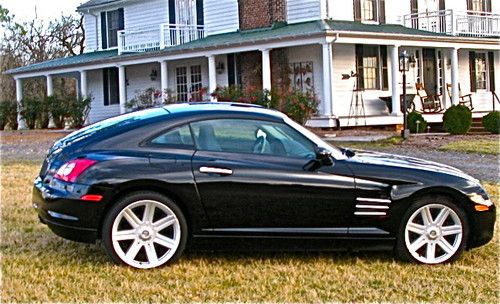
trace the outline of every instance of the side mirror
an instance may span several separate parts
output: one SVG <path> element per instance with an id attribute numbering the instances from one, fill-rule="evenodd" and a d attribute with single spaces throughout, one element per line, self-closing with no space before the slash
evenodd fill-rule
<path id="1" fill-rule="evenodd" d="M 333 165 L 332 156 L 332 155 L 331 151 L 321 147 L 317 149 L 316 154 L 316 159 L 322 167 L 323 166 L 329 166 Z"/>

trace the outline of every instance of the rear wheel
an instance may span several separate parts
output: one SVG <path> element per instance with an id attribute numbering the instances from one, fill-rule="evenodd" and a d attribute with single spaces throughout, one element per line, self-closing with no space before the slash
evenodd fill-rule
<path id="1" fill-rule="evenodd" d="M 108 213 L 103 223 L 102 238 L 104 246 L 109 256 L 117 263 L 123 263 L 136 268 L 155 268 L 177 259 L 184 250 L 187 238 L 187 226 L 186 221 L 179 207 L 172 201 L 163 195 L 153 192 L 136 192 L 121 199 Z"/>
<path id="2" fill-rule="evenodd" d="M 427 264 L 437 264 L 455 261 L 463 253 L 468 237 L 469 229 L 467 219 L 463 210 L 458 207 L 450 200 L 446 197 L 438 196 L 421 199 L 413 204 L 406 213 L 400 226 L 396 249 L 398 256 L 404 260 L 417 262 Z"/>

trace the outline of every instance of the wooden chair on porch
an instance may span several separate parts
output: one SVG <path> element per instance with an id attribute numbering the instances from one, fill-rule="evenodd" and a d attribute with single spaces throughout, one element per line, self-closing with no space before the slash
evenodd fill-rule
<path id="1" fill-rule="evenodd" d="M 416 83 L 417 96 L 419 97 L 421 102 L 422 108 L 422 113 L 428 114 L 439 113 L 443 111 L 444 109 L 442 106 L 440 98 L 441 96 L 440 94 L 432 95 L 427 95 L 427 93 L 422 83 Z"/>
<path id="2" fill-rule="evenodd" d="M 459 104 L 468 107 L 471 111 L 475 108 L 473 108 L 472 98 L 472 94 L 462 94 L 460 83 L 458 84 L 459 90 Z M 447 91 L 449 97 L 451 102 L 452 102 L 452 84 L 447 83 L 446 85 Z"/>

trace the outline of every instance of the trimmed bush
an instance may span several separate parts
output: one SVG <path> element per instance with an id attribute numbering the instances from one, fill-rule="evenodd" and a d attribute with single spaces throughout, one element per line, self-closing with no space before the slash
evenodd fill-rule
<path id="1" fill-rule="evenodd" d="M 407 117 L 407 121 L 409 130 L 413 133 L 424 133 L 427 127 L 427 122 L 420 113 L 414 111 L 410 113 L 409 113 Z M 417 125 L 417 121 L 419 122 Z M 417 127 L 418 125 L 418 129 L 417 131 Z"/>
<path id="2" fill-rule="evenodd" d="M 454 105 L 447 109 L 443 116 L 443 123 L 445 130 L 451 134 L 455 135 L 462 134 L 466 134 L 469 130 L 472 124 L 472 113 L 470 109 L 465 106 L 461 105 Z"/>
<path id="3" fill-rule="evenodd" d="M 17 103 L 18 102 L 14 101 L 5 100 L 0 102 L 0 130 L 2 130 L 7 126 L 14 130 L 16 130 L 18 125 L 17 122 Z"/>
<path id="4" fill-rule="evenodd" d="M 64 124 L 65 118 L 68 112 L 68 102 L 65 101 L 54 96 L 50 96 L 45 98 L 45 102 L 47 106 L 48 110 L 51 114 L 55 125 L 57 129 L 62 129 L 64 128 Z"/>
<path id="5" fill-rule="evenodd" d="M 69 122 L 72 128 L 79 128 L 83 126 L 88 115 L 90 111 L 91 98 L 74 98 L 69 100 L 67 105 L 68 109 L 67 117 L 69 118 Z"/>
<path id="6" fill-rule="evenodd" d="M 23 111 L 22 113 L 26 123 L 26 126 L 30 129 L 35 129 L 37 121 L 39 117 L 40 107 L 40 102 L 37 100 L 29 98 L 26 98 L 22 100 L 23 106 Z"/>
<path id="7" fill-rule="evenodd" d="M 482 123 L 484 128 L 489 132 L 490 132 L 494 134 L 500 134 L 500 112 L 496 111 L 495 112 L 491 112 L 482 118 Z"/>

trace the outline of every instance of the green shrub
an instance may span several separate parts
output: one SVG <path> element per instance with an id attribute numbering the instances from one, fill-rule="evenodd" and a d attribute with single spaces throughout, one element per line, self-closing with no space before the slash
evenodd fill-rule
<path id="1" fill-rule="evenodd" d="M 17 102 L 13 101 L 9 101 L 5 100 L 0 102 L 0 130 L 3 130 L 8 126 L 13 129 L 17 129 Z"/>
<path id="2" fill-rule="evenodd" d="M 466 134 L 469 130 L 471 126 L 472 122 L 472 113 L 470 109 L 465 106 L 461 105 L 454 105 L 447 109 L 443 116 L 443 123 L 445 130 L 451 134 L 455 135 L 460 134 Z"/>
<path id="3" fill-rule="evenodd" d="M 308 92 L 305 93 L 299 90 L 295 90 L 284 94 L 283 99 L 282 108 L 279 110 L 285 113 L 292 119 L 301 124 L 305 124 L 305 123 L 317 110 L 318 103 L 317 100 L 313 94 Z"/>
<path id="4" fill-rule="evenodd" d="M 407 121 L 409 130 L 413 133 L 424 133 L 427 127 L 427 122 L 421 114 L 417 112 L 413 111 L 413 112 L 409 113 L 407 117 Z M 418 124 L 416 123 L 419 122 Z"/>
<path id="5" fill-rule="evenodd" d="M 68 102 L 62 99 L 58 98 L 54 96 L 50 96 L 45 98 L 45 102 L 55 124 L 56 128 L 60 129 L 64 128 L 65 117 L 66 117 L 69 111 L 68 108 Z"/>
<path id="6" fill-rule="evenodd" d="M 496 111 L 495 112 L 491 112 L 482 118 L 482 123 L 484 128 L 489 132 L 496 134 L 500 134 L 500 112 Z"/>
<path id="7" fill-rule="evenodd" d="M 84 124 L 87 118 L 90 111 L 91 101 L 91 96 L 86 98 L 73 98 L 68 100 L 67 107 L 68 111 L 66 116 L 69 118 L 69 122 L 72 128 L 81 128 Z"/>
<path id="8" fill-rule="evenodd" d="M 26 124 L 26 126 L 30 129 L 35 129 L 38 117 L 39 117 L 40 106 L 40 102 L 37 100 L 30 98 L 25 98 L 22 102 L 23 106 L 23 110 L 22 114 L 25 120 Z"/>

